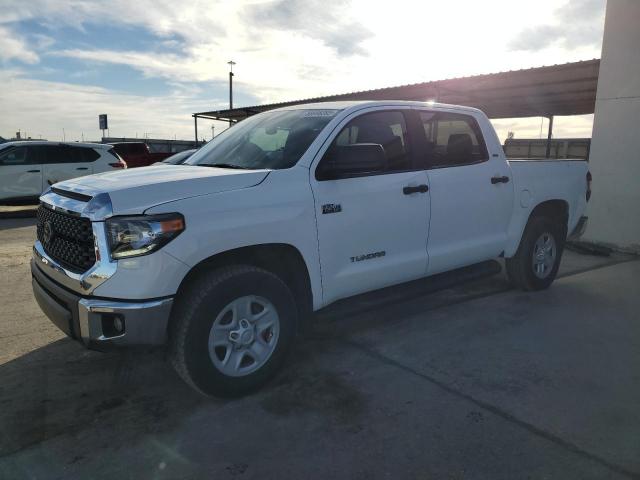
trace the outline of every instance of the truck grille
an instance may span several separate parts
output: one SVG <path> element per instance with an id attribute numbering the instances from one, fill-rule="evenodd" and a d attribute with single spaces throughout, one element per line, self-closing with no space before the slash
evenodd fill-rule
<path id="1" fill-rule="evenodd" d="M 89 219 L 75 216 L 55 211 L 41 204 L 37 213 L 37 237 L 47 254 L 66 268 L 76 273 L 83 273 L 96 263 L 92 225 Z"/>

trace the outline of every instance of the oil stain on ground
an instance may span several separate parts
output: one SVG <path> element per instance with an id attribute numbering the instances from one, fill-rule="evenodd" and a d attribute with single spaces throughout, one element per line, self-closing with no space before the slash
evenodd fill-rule
<path id="1" fill-rule="evenodd" d="M 303 413 L 314 413 L 323 417 L 332 425 L 345 425 L 358 431 L 361 419 L 366 410 L 366 397 L 337 374 L 329 372 L 315 370 L 289 376 L 281 381 L 266 393 L 260 404 L 263 409 L 271 414 L 278 416 L 284 416 L 297 415 Z"/>

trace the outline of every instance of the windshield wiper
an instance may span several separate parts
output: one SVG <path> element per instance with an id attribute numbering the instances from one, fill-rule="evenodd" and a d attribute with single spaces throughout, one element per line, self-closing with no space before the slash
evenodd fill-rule
<path id="1" fill-rule="evenodd" d="M 214 163 L 210 164 L 200 164 L 197 166 L 215 167 L 219 168 L 240 169 L 250 169 L 250 168 L 233 164 L 223 163 Z"/>

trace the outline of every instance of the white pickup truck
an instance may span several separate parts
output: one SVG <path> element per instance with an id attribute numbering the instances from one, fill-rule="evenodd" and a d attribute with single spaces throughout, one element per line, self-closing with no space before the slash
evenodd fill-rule
<path id="1" fill-rule="evenodd" d="M 156 166 L 90 176 L 58 183 L 41 196 L 32 270 L 34 295 L 46 315 L 68 335 L 91 347 L 168 344 L 173 365 L 185 381 L 207 395 L 240 395 L 258 387 L 278 371 L 301 323 L 310 313 L 343 298 L 503 256 L 509 277 L 516 286 L 528 290 L 545 289 L 555 279 L 567 234 L 579 235 L 585 226 L 584 213 L 590 193 L 590 176 L 586 161 L 507 160 L 489 120 L 481 111 L 471 108 L 428 103 L 384 101 L 309 104 L 270 111 L 246 119 L 215 138 L 182 165 Z"/>

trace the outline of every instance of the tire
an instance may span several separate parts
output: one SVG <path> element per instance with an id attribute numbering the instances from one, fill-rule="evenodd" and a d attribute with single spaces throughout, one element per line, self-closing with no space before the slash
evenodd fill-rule
<path id="1" fill-rule="evenodd" d="M 558 222 L 550 218 L 541 216 L 534 216 L 529 221 L 524 231 L 518 250 L 514 256 L 505 260 L 507 275 L 511 283 L 516 287 L 526 291 L 534 291 L 548 288 L 557 276 L 566 237 L 566 228 Z M 540 250 L 542 245 L 549 245 L 552 251 L 552 258 Z M 537 253 L 541 254 L 534 261 L 534 257 Z M 539 267 L 544 262 L 543 269 Z"/>
<path id="2" fill-rule="evenodd" d="M 236 265 L 202 273 L 191 282 L 178 300 L 172 313 L 170 339 L 170 358 L 172 365 L 184 381 L 198 391 L 209 396 L 236 397 L 255 391 L 273 377 L 282 365 L 295 336 L 298 322 L 297 307 L 291 291 L 279 277 L 263 269 L 246 265 Z"/>

